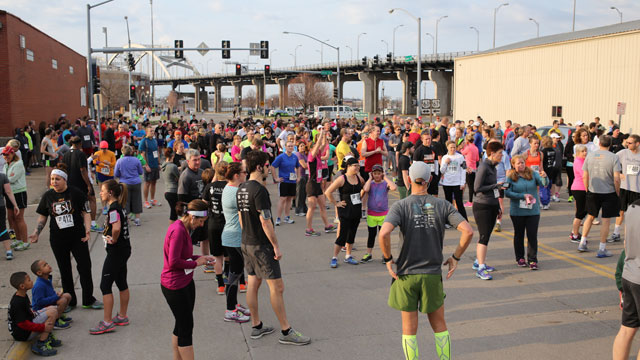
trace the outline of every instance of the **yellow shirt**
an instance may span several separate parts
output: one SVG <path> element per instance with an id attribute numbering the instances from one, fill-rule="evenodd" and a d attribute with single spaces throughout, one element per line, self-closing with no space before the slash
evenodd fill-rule
<path id="1" fill-rule="evenodd" d="M 346 155 L 347 154 L 351 152 L 349 145 L 343 141 L 340 141 L 338 145 L 335 150 L 335 153 L 337 157 L 338 165 L 338 169 L 340 170 L 344 170 L 343 165 L 343 160 Z"/>
<path id="2" fill-rule="evenodd" d="M 105 176 L 109 176 L 113 177 L 116 160 L 115 154 L 109 150 L 101 150 L 93 154 L 93 162 L 96 166 L 96 171 L 101 174 Z"/>

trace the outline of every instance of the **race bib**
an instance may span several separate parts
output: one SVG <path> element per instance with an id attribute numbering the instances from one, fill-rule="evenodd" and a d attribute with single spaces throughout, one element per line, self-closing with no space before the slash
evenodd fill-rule
<path id="1" fill-rule="evenodd" d="M 457 163 L 449 163 L 448 167 L 447 168 L 447 173 L 452 174 L 452 173 L 456 173 L 459 171 L 459 167 Z"/>
<path id="2" fill-rule="evenodd" d="M 631 165 L 627 165 L 627 168 L 626 175 L 638 175 L 640 171 L 640 165 L 633 165 L 629 164 Z"/>
<path id="3" fill-rule="evenodd" d="M 305 172 L 305 173 L 307 176 L 310 175 L 309 170 L 310 169 L 306 169 Z"/>
<path id="4" fill-rule="evenodd" d="M 291 181 L 295 181 L 297 180 L 297 176 L 296 173 L 292 172 L 291 174 L 290 172 L 289 179 Z"/>
<path id="5" fill-rule="evenodd" d="M 100 173 L 104 175 L 109 175 L 110 171 L 110 168 L 108 167 L 104 167 L 100 168 Z"/>
<path id="6" fill-rule="evenodd" d="M 29 148 L 28 144 L 25 144 L 24 147 L 27 151 Z"/>
<path id="7" fill-rule="evenodd" d="M 360 160 L 359 162 L 359 166 L 363 167 L 365 165 L 365 161 L 364 160 Z"/>
<path id="8" fill-rule="evenodd" d="M 317 172 L 317 178 L 322 178 L 322 169 L 318 169 Z"/>
<path id="9" fill-rule="evenodd" d="M 360 195 L 359 193 L 353 193 L 355 194 L 350 194 L 350 198 L 353 205 L 356 205 L 361 204 L 361 200 Z"/>
<path id="10" fill-rule="evenodd" d="M 500 194 L 499 189 L 495 188 L 493 189 L 494 195 L 495 198 L 499 198 Z"/>
<path id="11" fill-rule="evenodd" d="M 71 214 L 65 214 L 63 215 L 59 215 L 55 217 L 56 222 L 59 229 L 64 229 L 69 228 L 74 226 L 74 222 L 73 217 Z"/>
<path id="12" fill-rule="evenodd" d="M 533 203 L 531 203 L 527 204 L 526 200 L 519 200 L 519 208 L 524 209 L 532 209 L 533 207 Z"/>
<path id="13" fill-rule="evenodd" d="M 537 165 L 532 165 L 531 167 L 532 171 L 537 172 L 539 173 L 540 171 L 540 167 Z"/>
<path id="14" fill-rule="evenodd" d="M 157 150 L 152 152 L 153 156 L 153 157 L 157 159 L 158 157 L 158 152 Z"/>
<path id="15" fill-rule="evenodd" d="M 185 276 L 186 275 L 187 275 L 191 274 L 194 270 L 195 269 L 184 269 Z M 185 261 L 193 261 L 192 259 L 188 259 Z"/>
<path id="16" fill-rule="evenodd" d="M 85 135 L 84 137 L 84 141 L 90 141 L 90 135 Z"/>

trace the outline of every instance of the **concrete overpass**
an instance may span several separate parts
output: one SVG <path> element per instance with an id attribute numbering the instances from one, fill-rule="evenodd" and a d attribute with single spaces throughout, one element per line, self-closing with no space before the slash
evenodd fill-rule
<path id="1" fill-rule="evenodd" d="M 263 101 L 265 92 L 264 86 L 271 83 L 279 86 L 280 109 L 285 107 L 284 101 L 288 98 L 288 87 L 290 80 L 302 73 L 309 72 L 332 71 L 332 75 L 317 75 L 328 82 L 332 82 L 335 87 L 340 86 L 341 91 L 345 82 L 352 81 L 362 81 L 364 85 L 363 96 L 363 111 L 371 113 L 375 113 L 378 106 L 378 90 L 380 81 L 388 81 L 392 80 L 401 81 L 403 86 L 402 113 L 407 114 L 415 114 L 417 108 L 414 104 L 415 96 L 411 94 L 410 82 L 415 82 L 417 78 L 417 56 L 394 57 L 391 61 L 381 57 L 376 65 L 372 58 L 368 58 L 367 64 L 363 64 L 362 60 L 341 62 L 341 79 L 338 85 L 336 73 L 337 63 L 329 63 L 280 68 L 271 68 L 270 75 L 265 78 L 263 71 L 243 71 L 242 75 L 228 74 L 216 74 L 206 75 L 196 74 L 190 76 L 167 78 L 156 78 L 151 82 L 156 85 L 170 85 L 174 90 L 179 85 L 191 85 L 195 87 L 195 103 L 198 111 L 208 111 L 208 94 L 204 87 L 210 86 L 214 88 L 214 111 L 219 112 L 222 106 L 221 91 L 222 86 L 233 86 L 235 102 L 241 97 L 243 86 L 255 86 L 257 98 Z M 440 99 L 441 113 L 449 115 L 452 110 L 453 68 L 454 58 L 471 54 L 474 52 L 458 52 L 433 55 L 423 55 L 421 59 L 422 79 L 435 82 L 436 98 Z"/>

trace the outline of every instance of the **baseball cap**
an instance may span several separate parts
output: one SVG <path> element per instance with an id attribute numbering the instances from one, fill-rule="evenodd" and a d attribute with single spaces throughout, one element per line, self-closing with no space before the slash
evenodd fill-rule
<path id="1" fill-rule="evenodd" d="M 552 132 L 550 135 L 551 138 L 561 138 L 561 136 L 555 132 Z"/>
<path id="2" fill-rule="evenodd" d="M 109 146 L 107 142 L 103 140 L 103 141 L 100 142 L 100 149 L 107 149 Z"/>
<path id="3" fill-rule="evenodd" d="M 411 180 L 417 183 L 417 179 L 421 179 L 428 183 L 431 177 L 431 170 L 429 166 L 425 163 L 421 161 L 416 161 L 410 166 L 409 171 L 409 176 Z"/>
<path id="4" fill-rule="evenodd" d="M 575 124 L 578 126 L 584 125 L 584 122 L 580 121 L 579 121 Z"/>
<path id="5" fill-rule="evenodd" d="M 15 153 L 15 149 L 11 146 L 5 146 L 2 151 L 2 154 L 6 154 L 7 155 Z"/>
<path id="6" fill-rule="evenodd" d="M 476 121 L 476 122 L 473 123 L 473 126 L 480 126 L 480 123 Z"/>
<path id="7" fill-rule="evenodd" d="M 372 172 L 375 171 L 384 171 L 382 165 L 380 164 L 374 164 L 372 168 Z"/>
<path id="8" fill-rule="evenodd" d="M 355 164 L 359 164 L 358 160 L 354 157 L 348 157 L 345 163 L 346 167 L 348 167 Z"/>

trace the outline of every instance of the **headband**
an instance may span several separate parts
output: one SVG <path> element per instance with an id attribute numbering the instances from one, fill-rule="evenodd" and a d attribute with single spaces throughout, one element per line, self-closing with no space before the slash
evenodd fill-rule
<path id="1" fill-rule="evenodd" d="M 63 171 L 58 169 L 54 169 L 53 171 L 52 169 L 51 175 L 56 175 L 63 178 L 66 182 L 68 178 L 68 177 L 66 173 Z"/>
<path id="2" fill-rule="evenodd" d="M 193 210 L 189 210 L 187 213 L 193 216 L 198 217 L 206 217 L 208 216 L 208 212 L 206 210 L 198 211 Z"/>

